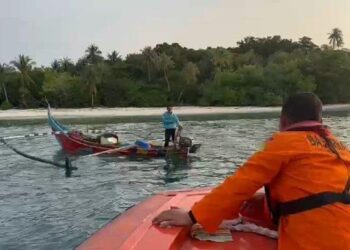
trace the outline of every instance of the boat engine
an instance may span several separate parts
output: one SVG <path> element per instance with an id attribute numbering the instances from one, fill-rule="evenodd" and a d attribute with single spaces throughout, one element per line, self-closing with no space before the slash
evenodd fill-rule
<path id="1" fill-rule="evenodd" d="M 188 137 L 180 137 L 179 142 L 179 146 L 182 148 L 190 148 L 192 145 L 192 139 Z"/>

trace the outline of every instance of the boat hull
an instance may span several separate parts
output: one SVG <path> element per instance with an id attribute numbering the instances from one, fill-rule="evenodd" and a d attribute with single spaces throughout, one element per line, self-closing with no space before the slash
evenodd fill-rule
<path id="1" fill-rule="evenodd" d="M 67 135 L 65 134 L 60 134 L 56 135 L 56 138 L 65 152 L 71 154 L 75 155 L 86 154 L 97 153 L 113 149 L 117 149 L 120 147 L 114 146 L 103 146 L 96 143 L 92 143 L 84 140 L 78 135 L 74 135 L 74 132 Z M 113 156 L 131 156 L 136 155 L 134 156 L 142 155 L 146 156 L 155 157 L 160 156 L 161 152 L 158 150 L 150 149 L 145 152 L 135 147 L 130 147 L 132 148 L 127 148 L 123 150 L 122 149 L 108 155 Z"/>
<path id="2" fill-rule="evenodd" d="M 143 157 L 164 157 L 170 154 L 178 155 L 181 157 L 187 157 L 190 151 L 190 148 L 173 148 L 165 149 L 164 147 L 153 145 L 151 144 L 150 148 L 146 149 L 141 148 L 134 145 L 127 146 L 113 145 L 102 145 L 98 143 L 93 142 L 87 139 L 86 140 L 87 136 L 83 134 L 78 131 L 72 130 L 67 127 L 63 125 L 59 122 L 52 116 L 49 107 L 48 112 L 48 121 L 51 128 L 54 133 L 57 140 L 60 144 L 63 150 L 67 153 L 72 155 L 89 154 L 97 153 L 113 149 L 116 149 L 116 151 L 107 155 L 112 156 L 120 156 Z"/>
<path id="3" fill-rule="evenodd" d="M 152 146 L 148 149 L 143 149 L 136 146 L 127 147 L 123 146 L 122 147 L 114 146 L 102 146 L 96 143 L 92 143 L 84 140 L 75 135 L 69 134 L 59 134 L 55 137 L 65 152 L 73 155 L 90 154 L 97 153 L 110 150 L 112 149 L 116 149 L 116 152 L 107 154 L 110 156 L 128 156 L 156 157 L 164 157 L 169 154 L 174 154 L 186 157 L 189 152 L 189 148 L 177 149 L 168 149 L 166 150 L 162 147 L 158 147 Z"/>
<path id="4" fill-rule="evenodd" d="M 232 232 L 233 241 L 222 243 L 211 242 L 195 240 L 190 237 L 190 229 L 182 227 L 160 228 L 152 225 L 152 219 L 160 212 L 173 206 L 190 209 L 192 205 L 210 191 L 209 189 L 199 189 L 187 191 L 171 192 L 158 194 L 129 209 L 106 225 L 94 234 L 86 241 L 75 249 L 86 250 L 98 249 L 103 250 L 122 249 L 135 250 L 168 249 L 204 249 L 208 250 L 213 249 L 248 250 L 272 250 L 277 249 L 277 241 L 270 238 L 252 233 L 238 232 Z M 258 211 L 251 208 L 253 207 L 248 208 L 247 219 L 252 218 L 252 221 L 258 222 L 261 215 L 260 206 L 253 206 L 260 209 Z M 263 204 L 259 200 L 258 204 Z M 261 192 L 258 196 L 262 196 Z M 254 214 L 251 214 L 252 210 Z"/>

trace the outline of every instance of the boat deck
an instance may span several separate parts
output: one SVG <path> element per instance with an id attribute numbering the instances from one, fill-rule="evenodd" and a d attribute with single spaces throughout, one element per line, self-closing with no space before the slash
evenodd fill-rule
<path id="1" fill-rule="evenodd" d="M 208 189 L 171 192 L 157 194 L 124 212 L 94 234 L 76 249 L 81 250 L 106 250 L 119 249 L 128 250 L 133 249 L 137 250 L 160 249 L 204 249 L 208 250 L 213 249 L 248 250 L 257 249 L 264 249 L 268 250 L 277 249 L 277 241 L 269 238 L 251 233 L 237 232 L 232 232 L 233 242 L 220 243 L 200 241 L 193 239 L 189 237 L 189 228 L 176 227 L 168 228 L 160 228 L 152 225 L 152 219 L 160 212 L 173 206 L 189 208 L 211 190 Z"/>

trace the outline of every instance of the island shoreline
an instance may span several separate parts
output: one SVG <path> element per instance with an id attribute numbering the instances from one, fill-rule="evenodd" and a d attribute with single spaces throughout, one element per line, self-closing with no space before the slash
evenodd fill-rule
<path id="1" fill-rule="evenodd" d="M 165 108 L 142 108 L 130 107 L 126 108 L 119 107 L 115 108 L 97 108 L 59 109 L 52 109 L 52 113 L 55 118 L 65 120 L 90 120 L 127 119 L 134 118 L 137 120 L 144 118 L 150 118 L 148 119 L 159 117 L 165 110 Z M 209 107 L 187 106 L 182 106 L 180 107 L 174 107 L 174 112 L 180 116 L 188 118 L 192 117 L 211 116 L 240 115 L 269 114 L 278 114 L 282 107 L 255 107 L 251 106 L 243 107 Z M 47 119 L 47 109 L 26 109 L 22 110 L 18 109 L 10 109 L 12 110 L 0 111 L 0 122 L 9 122 L 34 121 L 39 122 Z M 350 104 L 336 104 L 332 105 L 324 105 L 324 112 L 350 112 Z"/>

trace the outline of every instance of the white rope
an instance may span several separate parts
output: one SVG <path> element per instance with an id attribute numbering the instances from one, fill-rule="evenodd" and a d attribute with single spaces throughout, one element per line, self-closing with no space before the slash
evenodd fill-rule
<path id="1" fill-rule="evenodd" d="M 277 239 L 278 237 L 278 232 L 274 230 L 260 226 L 257 225 L 253 223 L 245 222 L 241 217 L 236 219 L 223 221 L 219 228 L 221 228 L 230 229 L 228 230 L 234 231 L 245 232 L 249 232 L 257 234 L 268 237 L 273 239 Z"/>
<path id="2" fill-rule="evenodd" d="M 274 239 L 278 239 L 278 232 L 274 230 L 257 225 L 253 223 L 245 222 L 241 216 L 237 218 L 232 220 L 224 220 L 220 225 L 218 229 L 215 233 L 208 233 L 198 224 L 193 225 L 191 232 L 192 237 L 202 241 L 223 242 L 227 242 L 232 241 L 232 238 L 234 239 L 234 233 L 232 237 L 231 231 L 244 232 L 254 233 L 260 235 L 268 237 Z"/>

